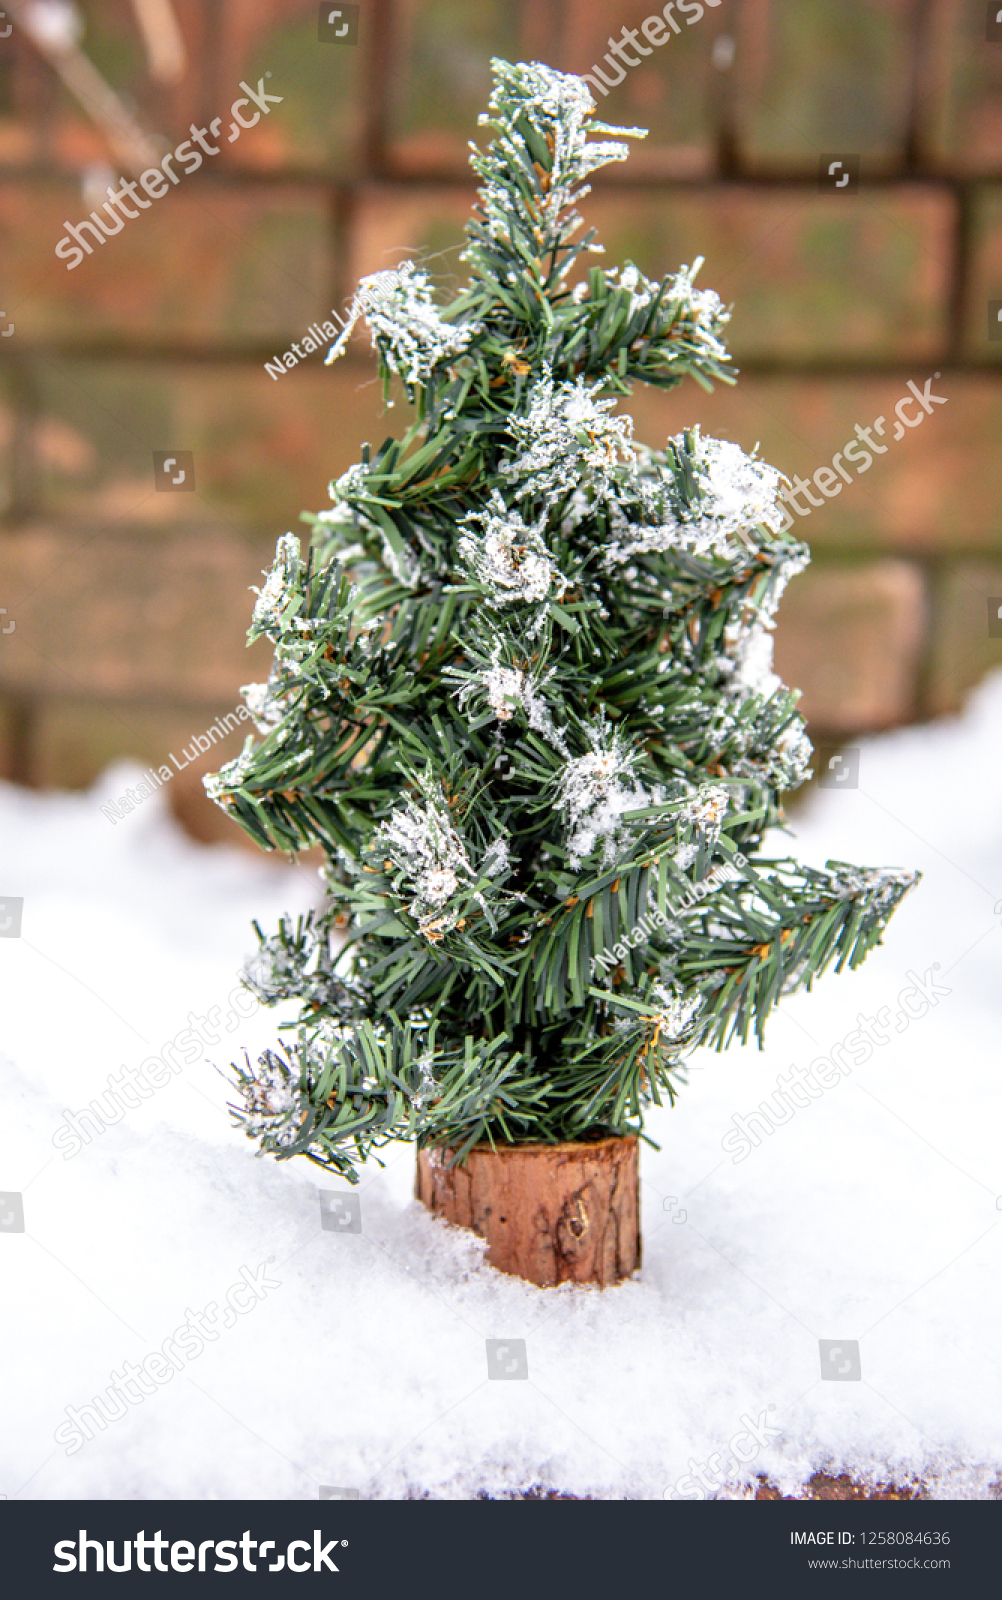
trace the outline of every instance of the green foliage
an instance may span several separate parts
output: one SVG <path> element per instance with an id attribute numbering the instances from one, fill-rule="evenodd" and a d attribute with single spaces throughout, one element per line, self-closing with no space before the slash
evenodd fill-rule
<path id="1" fill-rule="evenodd" d="M 770 673 L 770 627 L 784 585 L 808 555 L 786 532 L 774 468 L 690 429 L 658 451 L 640 447 L 612 404 L 633 382 L 728 381 L 724 306 L 685 269 L 655 284 L 631 265 L 567 281 L 582 253 L 599 249 L 575 210 L 595 166 L 625 157 L 625 145 L 588 136 L 629 133 L 596 123 L 586 84 L 543 67 L 496 62 L 489 149 L 472 157 L 483 187 L 468 237 L 469 286 L 445 309 L 436 307 L 427 275 L 410 263 L 362 281 L 351 314 L 366 317 L 385 386 L 401 381 L 419 418 L 403 439 L 388 438 L 331 486 L 333 509 L 311 516 L 311 549 L 285 534 L 255 608 L 250 639 L 266 634 L 276 647 L 270 682 L 244 690 L 262 738 L 207 782 L 210 792 L 264 849 L 324 848 L 326 897 L 320 910 L 261 939 L 247 982 L 268 1003 L 299 1002 L 292 1043 L 237 1068 L 238 1122 L 280 1159 L 300 1153 L 354 1181 L 358 1163 L 391 1139 L 411 1138 L 464 1152 L 481 1139 L 552 1141 L 640 1131 L 646 1105 L 673 1101 L 686 1053 L 756 1036 L 781 995 L 864 959 L 915 876 L 829 863 L 824 872 L 757 856 L 765 831 L 782 820 L 781 795 L 807 775 L 810 752 L 793 694 Z"/>

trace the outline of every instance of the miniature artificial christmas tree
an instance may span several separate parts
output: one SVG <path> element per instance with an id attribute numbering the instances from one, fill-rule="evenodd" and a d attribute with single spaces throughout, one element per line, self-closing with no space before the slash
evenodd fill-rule
<path id="1" fill-rule="evenodd" d="M 732 381 L 720 335 L 729 317 L 715 293 L 693 287 L 699 262 L 655 283 L 632 265 L 567 281 L 583 252 L 600 250 L 574 210 L 590 173 L 628 148 L 589 134 L 638 135 L 592 121 L 595 106 L 585 82 L 541 66 L 495 62 L 488 151 L 471 157 L 482 184 L 465 251 L 470 283 L 447 308 L 436 308 L 427 274 L 410 262 L 362 281 L 335 359 L 360 314 L 367 318 L 386 390 L 395 375 L 418 413 L 404 439 L 389 438 L 330 486 L 334 507 L 315 516 L 309 553 L 287 533 L 256 603 L 249 638 L 267 635 L 276 647 L 270 681 L 243 691 L 263 737 L 207 782 L 210 794 L 266 849 L 324 848 L 324 906 L 264 937 L 246 980 L 265 1003 L 300 1002 L 290 1042 L 236 1069 L 243 1129 L 281 1160 L 299 1154 L 354 1182 L 359 1161 L 391 1139 L 414 1138 L 423 1150 L 422 1195 L 487 1233 L 498 1262 L 544 1283 L 573 1276 L 608 1282 L 636 1265 L 636 1141 L 646 1105 L 674 1101 L 682 1061 L 693 1048 L 757 1036 L 781 996 L 865 958 L 916 875 L 829 862 L 824 871 L 757 855 L 765 830 L 781 821 L 780 795 L 808 777 L 811 750 L 795 700 L 771 672 L 771 626 L 783 586 L 808 560 L 778 502 L 780 473 L 734 445 L 687 431 L 656 452 L 633 443 L 630 420 L 612 409 L 634 379 L 671 389 L 685 376 Z M 557 1148 L 584 1161 L 561 1212 L 537 1163 L 492 1205 L 483 1163 Z M 503 1248 L 503 1228 L 536 1236 Z M 604 1153 L 608 1184 L 586 1159 Z M 620 1182 L 617 1151 L 634 1161 Z"/>

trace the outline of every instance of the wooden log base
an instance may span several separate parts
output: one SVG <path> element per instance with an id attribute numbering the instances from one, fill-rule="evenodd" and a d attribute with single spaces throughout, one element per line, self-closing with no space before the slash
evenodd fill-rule
<path id="1" fill-rule="evenodd" d="M 612 1137 L 592 1142 L 475 1146 L 463 1164 L 449 1168 L 452 1150 L 426 1149 L 418 1151 L 416 1196 L 435 1214 L 488 1240 L 487 1262 L 499 1270 L 545 1288 L 566 1282 L 610 1286 L 630 1276 L 640 1265 L 638 1140 L 634 1137 Z"/>

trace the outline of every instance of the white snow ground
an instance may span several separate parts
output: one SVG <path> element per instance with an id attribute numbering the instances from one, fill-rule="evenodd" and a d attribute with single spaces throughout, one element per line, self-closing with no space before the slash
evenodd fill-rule
<path id="1" fill-rule="evenodd" d="M 0 787 L 0 894 L 25 897 L 22 938 L 0 938 L 0 1191 L 22 1193 L 26 1231 L 2 1233 L 0 1492 L 10 1497 L 316 1497 L 320 1485 L 357 1488 L 362 1497 L 468 1497 L 540 1486 L 595 1496 L 737 1495 L 762 1472 L 790 1489 L 820 1467 L 901 1482 L 921 1475 L 942 1498 L 998 1495 L 1002 1450 L 1002 1266 L 998 967 L 1002 900 L 1002 675 L 976 693 L 963 719 L 865 741 L 858 791 L 817 793 L 797 821 L 796 854 L 922 868 L 926 878 L 895 917 L 885 944 L 857 974 L 829 978 L 774 1019 L 767 1049 L 698 1056 L 678 1108 L 650 1119 L 661 1152 L 645 1151 L 643 1275 L 613 1291 L 537 1290 L 483 1266 L 479 1242 L 432 1219 L 411 1200 L 413 1151 L 401 1146 L 363 1180 L 360 1234 L 322 1232 L 315 1186 L 344 1189 L 307 1164 L 256 1160 L 225 1114 L 226 1087 L 208 1065 L 195 1063 L 69 1159 L 51 1144 L 65 1109 L 83 1108 L 124 1064 L 137 1065 L 210 1004 L 227 1005 L 256 915 L 266 927 L 314 894 L 312 875 L 185 839 L 155 797 L 114 827 L 99 810 L 130 778 L 120 767 L 89 795 L 37 795 Z M 884 1005 L 901 1016 L 899 994 L 934 965 L 945 996 L 736 1163 L 720 1143 L 794 1062 L 807 1065 Z M 264 1264 L 271 1282 L 205 1348 L 71 1455 L 53 1434 L 129 1361 L 140 1363 L 184 1321 Z M 489 1381 L 485 1339 L 525 1339 L 529 1381 Z M 274 1018 L 259 1012 L 207 1053 L 222 1065 L 274 1037 Z M 822 1381 L 820 1340 L 859 1341 L 861 1379 Z"/>

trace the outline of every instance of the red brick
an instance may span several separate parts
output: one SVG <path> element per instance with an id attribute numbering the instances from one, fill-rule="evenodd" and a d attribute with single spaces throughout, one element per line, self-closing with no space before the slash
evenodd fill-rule
<path id="1" fill-rule="evenodd" d="M 707 435 L 733 440 L 749 452 L 760 442 L 762 456 L 789 476 L 811 477 L 853 438 L 856 423 L 865 428 L 884 415 L 886 452 L 833 499 L 796 523 L 799 536 L 819 551 L 990 551 L 1002 548 L 1002 480 L 987 464 L 997 456 L 1002 428 L 1002 393 L 994 376 L 976 377 L 946 370 L 931 390 L 949 399 L 899 441 L 893 440 L 895 404 L 909 393 L 904 379 L 740 377 L 734 388 L 721 385 L 708 396 L 690 381 L 666 395 L 638 384 L 623 408 L 634 415 L 636 437 L 660 448 L 666 437 L 698 422 Z M 916 360 L 913 379 L 921 391 L 935 368 Z"/>
<path id="2" fill-rule="evenodd" d="M 775 645 L 776 669 L 786 684 L 803 690 L 801 708 L 811 729 L 827 733 L 851 732 L 890 726 L 915 714 L 918 669 L 925 628 L 924 582 L 920 571 L 910 563 L 886 559 L 855 568 L 813 567 L 792 581 L 780 606 Z"/>
<path id="3" fill-rule="evenodd" d="M 1002 302 L 1002 185 L 981 187 L 975 212 L 975 250 L 969 298 L 969 319 L 966 331 L 969 352 L 978 359 L 993 362 L 1002 361 L 1002 327 L 997 318 L 998 305 L 994 318 L 989 313 L 989 301 Z M 994 341 L 989 339 L 989 324 L 998 337 Z M 1002 42 L 997 47 L 1002 54 Z"/>
<path id="4" fill-rule="evenodd" d="M 990 670 L 1002 667 L 1002 638 L 991 638 L 988 631 L 989 597 L 1002 597 L 1002 563 L 958 562 L 946 568 L 936 583 L 933 597 L 935 625 L 931 654 L 928 693 L 928 711 L 940 715 L 955 712 L 961 708 L 965 694 Z"/>
<path id="5" fill-rule="evenodd" d="M 14 746 L 17 728 L 14 705 L 10 699 L 0 694 L 0 781 L 13 781 L 18 769 L 18 758 Z M 0 637 L 0 651 L 6 642 Z"/>
<path id="6" fill-rule="evenodd" d="M 698 281 L 736 307 L 727 335 L 735 357 L 850 355 L 935 355 L 945 344 L 952 206 L 948 198 L 931 190 L 886 191 L 845 199 L 784 190 L 765 193 L 731 185 L 708 196 L 675 192 L 667 201 L 659 192 L 591 195 L 581 207 L 587 225 L 595 225 L 606 255 L 581 257 L 579 277 L 597 263 L 609 267 L 631 260 L 655 278 L 703 255 L 707 260 Z M 403 184 L 370 186 L 360 198 L 352 248 L 352 277 L 391 265 L 408 255 L 428 256 L 437 273 L 465 281 L 465 269 L 458 256 L 474 200 L 474 190 L 416 190 Z"/>
<path id="7" fill-rule="evenodd" d="M 293 337 L 330 308 L 333 265 L 326 205 L 322 197 L 299 189 L 233 192 L 197 180 L 194 174 L 188 187 L 181 185 L 99 245 L 87 234 L 93 252 L 71 269 L 53 253 L 67 221 L 76 225 L 94 208 L 65 186 L 43 188 L 10 182 L 0 185 L 0 241 L 5 259 L 4 309 L 20 319 L 19 334 L 26 340 L 86 334 L 125 334 L 181 338 L 252 339 Z"/>
<path id="8" fill-rule="evenodd" d="M 116 93 L 134 109 L 140 125 L 163 136 L 171 148 L 188 136 L 191 124 L 207 126 L 216 115 L 224 120 L 222 150 L 212 161 L 222 167 L 329 166 L 352 159 L 366 90 L 358 48 L 339 49 L 321 45 L 317 36 L 318 8 L 314 0 L 268 0 L 207 7 L 202 0 L 175 0 L 173 8 L 181 29 L 185 58 L 182 76 L 173 84 L 158 83 L 151 75 L 135 9 L 127 0 L 102 0 L 88 6 L 83 50 Z M 32 96 L 34 114 L 0 122 L 0 149 L 5 159 L 53 158 L 61 165 L 81 171 L 90 163 L 116 163 L 101 127 L 33 54 L 16 62 L 18 77 L 41 75 L 45 90 Z M 284 96 L 256 125 L 229 144 L 230 106 L 239 95 L 241 78 L 253 84 L 270 72 L 269 92 Z"/>
<path id="9" fill-rule="evenodd" d="M 461 169 L 467 165 L 469 139 L 482 143 L 490 131 L 477 126 L 477 117 L 486 110 L 491 86 L 490 57 L 519 60 L 518 7 L 509 0 L 480 0 L 473 6 L 466 0 L 404 0 L 395 8 L 396 36 L 389 113 L 389 152 L 393 162 L 411 168 L 424 164 Z"/>
<path id="10" fill-rule="evenodd" d="M 471 181 L 469 188 L 425 187 L 418 189 L 404 183 L 363 186 L 358 195 L 349 255 L 349 281 L 354 284 L 362 275 L 397 265 L 401 260 L 410 257 L 421 260 L 435 279 L 455 287 L 466 282 L 468 269 L 458 256 L 465 244 L 465 226 L 476 202 L 475 184 Z"/>
<path id="11" fill-rule="evenodd" d="M 634 0 L 615 0 L 597 7 L 592 0 L 572 0 L 568 7 L 561 48 L 555 64 L 565 71 L 586 73 L 597 79 L 590 89 L 600 108 L 597 115 L 613 124 L 647 128 L 647 140 L 631 141 L 630 172 L 697 173 L 710 171 L 715 156 L 712 111 L 715 94 L 729 82 L 712 64 L 713 40 L 726 29 L 724 10 L 705 8 L 702 17 L 680 15 L 681 33 L 675 34 L 664 20 L 659 6 Z M 621 40 L 623 27 L 640 30 L 637 48 L 627 44 L 627 55 L 640 56 L 637 67 L 614 66 L 605 59 L 611 41 Z M 661 18 L 665 34 L 656 45 L 641 31 L 646 18 Z M 612 79 L 625 70 L 622 82 L 603 93 L 601 73 Z M 651 32 L 656 39 L 659 31 L 652 26 Z M 651 52 L 644 58 L 641 47 Z"/>
<path id="12" fill-rule="evenodd" d="M 0 507 L 5 513 L 10 505 L 14 464 L 13 451 L 15 416 L 10 389 L 11 368 L 0 366 Z"/>
<path id="13" fill-rule="evenodd" d="M 1002 44 L 986 41 L 986 5 L 973 0 L 937 0 L 932 10 L 933 24 L 923 82 L 924 101 L 932 111 L 928 121 L 932 155 L 942 164 L 970 172 L 998 172 L 1002 147 Z"/>
<path id="14" fill-rule="evenodd" d="M 862 156 L 862 171 L 896 166 L 902 149 L 907 116 L 911 53 L 912 0 L 882 0 L 878 3 L 831 4 L 829 0 L 759 0 L 738 9 L 736 72 L 739 89 L 739 123 L 743 150 L 751 162 L 816 172 L 821 153 L 840 150 Z"/>
<path id="15" fill-rule="evenodd" d="M 204 519 L 207 513 L 272 538 L 287 528 L 298 528 L 299 511 L 329 506 L 328 483 L 359 458 L 361 441 L 379 444 L 387 434 L 403 432 L 412 414 L 404 401 L 386 414 L 374 365 L 352 358 L 326 369 L 319 351 L 276 379 L 261 364 L 220 366 L 49 360 L 42 370 L 43 401 L 47 419 L 43 429 L 50 508 L 64 515 L 162 524 Z M 196 493 L 153 493 L 152 451 L 177 447 L 194 452 Z"/>
<path id="16" fill-rule="evenodd" d="M 791 189 L 765 192 L 730 185 L 709 195 L 674 193 L 669 198 L 653 193 L 592 196 L 582 209 L 587 222 L 595 224 L 606 252 L 602 265 L 620 265 L 628 256 L 651 278 L 706 257 L 698 283 L 715 289 L 734 310 L 727 341 L 736 357 L 891 356 L 930 356 L 943 349 L 953 208 L 948 197 L 929 189 L 885 190 L 844 198 Z"/>
<path id="17" fill-rule="evenodd" d="M 371 7 L 361 5 L 359 46 L 339 46 L 318 41 L 318 6 L 315 0 L 268 0 L 265 6 L 221 6 L 221 23 L 226 34 L 225 57 L 216 72 L 218 115 L 239 95 L 241 78 L 253 86 L 270 71 L 269 94 L 283 94 L 282 104 L 272 106 L 267 117 L 225 149 L 226 164 L 262 169 L 284 165 L 317 169 L 326 175 L 343 176 L 357 168 L 363 113 L 367 100 L 367 32 L 371 25 Z"/>
<path id="18" fill-rule="evenodd" d="M 0 687 L 36 694 L 172 699 L 237 704 L 240 685 L 266 676 L 272 653 L 266 641 L 244 648 L 254 598 L 248 591 L 273 555 L 273 546 L 251 546 L 210 525 L 187 532 L 127 528 L 109 534 L 100 528 L 31 526 L 0 542 L 0 585 L 17 628 L 0 649 Z"/>

